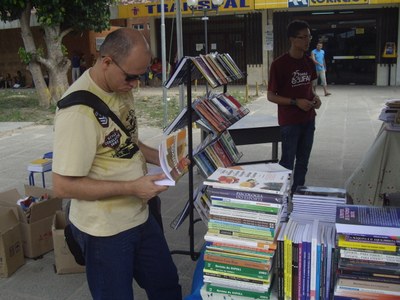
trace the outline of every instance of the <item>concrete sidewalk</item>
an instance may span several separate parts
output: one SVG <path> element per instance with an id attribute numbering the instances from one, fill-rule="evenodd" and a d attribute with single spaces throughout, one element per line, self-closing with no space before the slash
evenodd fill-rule
<path id="1" fill-rule="evenodd" d="M 318 112 L 314 146 L 311 157 L 307 179 L 307 185 L 334 187 L 343 187 L 346 180 L 361 161 L 363 155 L 372 143 L 381 125 L 378 116 L 386 98 L 399 98 L 400 87 L 350 86 L 330 86 L 331 97 L 322 97 L 322 106 Z M 91 299 L 84 274 L 56 275 L 53 268 L 54 258 L 53 251 L 36 260 L 26 259 L 26 264 L 8 279 L 0 279 L 0 300 L 52 300 L 59 299 L 78 300 Z M 53 131 L 52 126 L 15 123 L 0 123 L 0 192 L 16 187 L 22 193 L 24 184 L 28 184 L 27 164 L 32 160 L 41 156 L 52 149 Z M 171 250 L 189 250 L 188 221 L 175 231 L 168 226 L 182 209 L 188 197 L 188 181 L 186 175 L 177 185 L 161 195 L 165 234 Z M 189 256 L 175 254 L 173 258 L 178 268 L 184 297 L 190 293 L 192 276 L 196 264 Z M 271 157 L 271 145 L 239 146 L 244 155 L 242 160 L 259 160 Z M 252 114 L 276 115 L 276 106 L 268 102 L 265 96 L 261 96 L 248 105 Z M 140 136 L 143 141 L 152 146 L 157 146 L 162 138 L 162 130 L 157 128 L 140 128 Z M 195 249 L 199 250 L 203 244 L 203 237 L 207 227 L 199 221 L 195 226 Z M 143 300 L 147 298 L 142 290 L 135 288 L 135 299 Z M 200 136 L 199 129 L 194 129 L 194 146 L 199 140 Z M 45 183 L 51 188 L 51 177 L 47 174 Z M 146 91 L 151 95 L 150 88 L 143 88 L 139 93 Z M 195 182 L 203 180 L 195 173 Z M 157 89 L 157 94 L 161 96 L 161 89 Z M 232 87 L 232 89 L 243 89 L 243 87 Z M 42 182 L 37 177 L 37 185 Z"/>

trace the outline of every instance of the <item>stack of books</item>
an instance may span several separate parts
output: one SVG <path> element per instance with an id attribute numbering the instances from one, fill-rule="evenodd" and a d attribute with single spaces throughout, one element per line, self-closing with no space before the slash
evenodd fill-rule
<path id="1" fill-rule="evenodd" d="M 338 204 L 346 204 L 346 190 L 340 188 L 305 186 L 298 186 L 292 198 L 293 207 L 291 216 L 301 219 L 317 219 L 328 222 L 333 223 L 336 221 L 336 208 Z"/>
<path id="2" fill-rule="evenodd" d="M 209 206 L 208 229 L 205 239 L 207 243 L 204 258 L 205 264 L 203 272 L 206 291 L 221 295 L 234 295 L 254 299 L 269 299 L 271 292 L 271 285 L 273 278 L 273 266 L 276 247 L 276 240 L 285 212 L 285 208 L 290 187 L 290 171 L 272 172 L 255 171 L 251 169 L 243 167 L 239 169 L 225 168 L 219 168 L 204 181 Z"/>
<path id="3" fill-rule="evenodd" d="M 337 278 L 334 293 L 335 299 L 400 299 L 400 207 L 379 207 L 355 205 L 339 205 L 337 208 L 336 220 L 337 242 L 337 257 L 338 261 Z"/>
<path id="4" fill-rule="evenodd" d="M 304 186 L 299 186 L 292 198 L 293 208 L 288 221 L 284 229 L 278 237 L 277 248 L 277 261 L 276 268 L 278 287 L 278 298 L 295 299 L 331 299 L 334 281 L 334 264 L 333 257 L 335 246 L 335 218 L 337 204 L 346 204 L 346 193 L 344 189 L 326 187 Z"/>
<path id="5" fill-rule="evenodd" d="M 284 226 L 277 239 L 277 248 L 276 267 L 278 294 L 278 299 L 331 299 L 331 292 L 333 285 L 334 264 L 332 258 L 334 250 L 335 240 L 335 232 L 334 223 L 324 222 L 317 219 L 307 219 L 294 217 L 290 214 L 289 221 Z"/>
<path id="6" fill-rule="evenodd" d="M 51 170 L 52 168 L 52 159 L 42 158 L 38 158 L 40 159 L 36 159 L 30 162 L 27 168 L 28 171 L 33 172 L 46 172 Z"/>
<path id="7" fill-rule="evenodd" d="M 400 99 L 389 99 L 387 100 L 386 100 L 385 104 L 381 111 L 378 119 L 386 123 L 386 128 L 387 130 L 396 131 L 400 131 Z"/>

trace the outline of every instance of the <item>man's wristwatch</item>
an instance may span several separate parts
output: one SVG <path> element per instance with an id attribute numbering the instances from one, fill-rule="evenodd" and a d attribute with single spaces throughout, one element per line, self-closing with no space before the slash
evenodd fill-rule
<path id="1" fill-rule="evenodd" d="M 290 101 L 290 105 L 291 105 L 294 106 L 292 105 L 296 106 L 297 104 L 297 99 L 295 98 L 291 98 Z"/>

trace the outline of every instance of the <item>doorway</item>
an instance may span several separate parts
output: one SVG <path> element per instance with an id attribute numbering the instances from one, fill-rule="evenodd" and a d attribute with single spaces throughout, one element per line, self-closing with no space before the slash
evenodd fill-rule
<path id="1" fill-rule="evenodd" d="M 367 10 L 349 10 L 308 12 L 307 14 L 301 13 L 297 14 L 296 18 L 305 20 L 309 23 L 312 30 L 313 39 L 310 45 L 310 51 L 314 49 L 319 39 L 323 42 L 327 67 L 327 71 L 326 75 L 328 84 L 343 84 L 366 85 L 372 85 L 376 84 L 376 57 L 378 41 L 377 34 L 377 14 L 375 10 L 369 9 Z"/>

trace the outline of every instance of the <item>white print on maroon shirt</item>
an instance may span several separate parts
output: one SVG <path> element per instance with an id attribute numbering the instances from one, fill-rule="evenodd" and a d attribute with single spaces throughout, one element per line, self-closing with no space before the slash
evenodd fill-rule
<path id="1" fill-rule="evenodd" d="M 311 76 L 307 71 L 303 72 L 301 72 L 298 70 L 297 70 L 292 73 L 292 78 L 291 82 L 293 87 L 303 85 L 309 84 L 311 80 Z"/>

